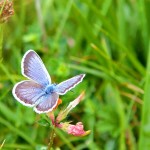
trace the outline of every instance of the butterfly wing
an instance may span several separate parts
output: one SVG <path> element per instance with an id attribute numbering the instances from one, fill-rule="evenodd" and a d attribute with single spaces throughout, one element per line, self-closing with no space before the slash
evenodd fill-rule
<path id="1" fill-rule="evenodd" d="M 37 104 L 34 108 L 35 112 L 40 113 L 46 113 L 53 110 L 53 108 L 55 108 L 57 104 L 59 97 L 60 96 L 56 93 L 51 93 L 53 94 L 46 94 L 42 96 L 39 100 L 40 100 L 39 104 Z"/>
<path id="2" fill-rule="evenodd" d="M 56 91 L 59 95 L 63 95 L 70 90 L 75 87 L 75 86 L 81 82 L 82 82 L 83 78 L 84 78 L 85 74 L 82 74 L 78 75 L 69 79 L 65 81 L 60 83 L 61 84 L 56 85 Z"/>
<path id="3" fill-rule="evenodd" d="M 17 83 L 14 87 L 12 91 L 13 95 L 16 99 L 17 100 L 21 103 L 26 106 L 32 107 L 37 103 L 39 99 L 43 94 L 42 88 L 43 89 L 42 85 L 38 84 L 37 83 L 32 81 L 27 80 L 25 81 L 24 81 Z"/>
<path id="4" fill-rule="evenodd" d="M 36 52 L 32 50 L 28 50 L 25 54 L 22 60 L 21 66 L 22 70 L 22 74 L 26 77 L 33 80 L 38 83 L 42 85 L 46 85 L 51 84 L 51 80 L 49 75 L 41 59 Z"/>

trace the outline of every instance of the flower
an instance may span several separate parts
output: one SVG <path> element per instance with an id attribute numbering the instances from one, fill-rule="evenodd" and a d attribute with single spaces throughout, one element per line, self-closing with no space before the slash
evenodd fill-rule
<path id="1" fill-rule="evenodd" d="M 57 117 L 56 120 L 58 123 L 67 117 L 68 113 L 75 107 L 77 106 L 82 99 L 84 95 L 84 92 L 82 92 L 76 99 L 69 103 L 69 104 L 65 110 L 60 111 L 60 112 Z"/>
<path id="2" fill-rule="evenodd" d="M 90 130 L 86 131 L 85 132 L 84 127 L 82 123 L 83 122 L 79 122 L 77 123 L 75 124 L 77 125 L 73 125 L 68 123 L 62 123 L 61 125 L 62 129 L 68 133 L 69 134 L 76 136 L 84 136 L 90 133 Z"/>
<path id="3" fill-rule="evenodd" d="M 82 122 L 79 122 L 75 125 L 69 125 L 67 130 L 68 134 L 71 134 L 77 136 L 83 135 L 85 132 L 83 128 L 83 126 Z"/>
<path id="4" fill-rule="evenodd" d="M 61 111 L 60 112 L 56 118 L 55 120 L 54 112 L 53 111 L 48 113 L 49 118 L 50 118 L 53 125 L 53 126 L 61 129 L 69 134 L 76 136 L 84 136 L 90 133 L 90 130 L 86 131 L 84 129 L 83 123 L 81 122 L 76 123 L 75 125 L 71 124 L 69 123 L 71 122 L 60 122 L 65 119 L 70 111 L 79 104 L 79 103 L 82 99 L 84 95 L 84 92 L 82 92 L 76 99 L 69 103 L 69 104 L 66 109 L 65 109 Z M 57 105 L 57 106 L 62 102 L 60 99 Z"/>

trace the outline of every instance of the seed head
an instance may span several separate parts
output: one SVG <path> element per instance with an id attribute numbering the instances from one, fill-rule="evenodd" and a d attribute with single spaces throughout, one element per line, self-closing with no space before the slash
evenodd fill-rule
<path id="1" fill-rule="evenodd" d="M 7 0 L 3 0 L 1 1 L 0 2 L 0 23 L 4 23 L 4 22 L 8 21 L 8 20 L 14 13 L 13 5 L 12 1 Z"/>

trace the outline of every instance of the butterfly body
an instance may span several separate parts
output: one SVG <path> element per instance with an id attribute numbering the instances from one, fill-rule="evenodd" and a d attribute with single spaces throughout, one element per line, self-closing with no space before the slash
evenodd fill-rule
<path id="1" fill-rule="evenodd" d="M 53 110 L 56 106 L 59 98 L 59 95 L 64 95 L 82 81 L 85 75 L 86 74 L 81 74 L 73 77 L 58 84 L 53 84 L 51 83 L 51 79 L 41 59 L 36 52 L 32 50 L 28 50 L 23 57 L 21 65 L 22 71 L 23 76 L 27 77 L 30 80 L 25 80 L 20 82 L 16 84 L 15 85 L 12 91 L 12 93 L 16 100 L 20 102 L 22 104 L 29 107 L 34 107 L 35 112 L 40 113 L 46 113 Z"/>
<path id="2" fill-rule="evenodd" d="M 46 86 L 45 90 L 44 90 L 46 94 L 51 94 L 55 92 L 56 88 L 56 84 L 50 84 Z"/>

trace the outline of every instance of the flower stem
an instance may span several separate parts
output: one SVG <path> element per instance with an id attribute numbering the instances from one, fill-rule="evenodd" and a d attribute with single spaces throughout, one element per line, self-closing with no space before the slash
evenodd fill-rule
<path id="1" fill-rule="evenodd" d="M 50 139 L 48 146 L 48 150 L 51 150 L 53 143 L 55 135 L 55 125 L 54 127 L 53 125 L 52 130 L 50 134 L 50 138 L 49 141 Z"/>

